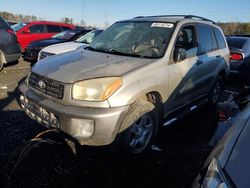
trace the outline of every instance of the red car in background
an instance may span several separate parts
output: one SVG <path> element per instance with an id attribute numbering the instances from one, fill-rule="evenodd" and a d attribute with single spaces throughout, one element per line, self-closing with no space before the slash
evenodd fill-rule
<path id="1" fill-rule="evenodd" d="M 30 42 L 37 40 L 49 38 L 55 34 L 70 29 L 74 29 L 75 27 L 74 25 L 63 23 L 57 22 L 41 21 L 38 21 L 34 22 L 21 22 L 11 26 L 12 28 L 16 33 L 17 38 L 23 50 Z"/>

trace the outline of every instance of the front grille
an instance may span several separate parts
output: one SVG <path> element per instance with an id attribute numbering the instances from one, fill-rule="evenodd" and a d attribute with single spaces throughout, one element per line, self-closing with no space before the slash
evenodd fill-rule
<path id="1" fill-rule="evenodd" d="M 63 98 L 64 89 L 64 85 L 61 83 L 57 81 L 44 77 L 32 72 L 29 77 L 29 82 L 28 82 L 30 86 L 48 95 L 56 98 L 61 99 Z"/>
<path id="2" fill-rule="evenodd" d="M 39 56 L 39 60 L 41 60 L 53 55 L 56 55 L 54 53 L 44 52 L 46 51 L 41 51 Z"/>

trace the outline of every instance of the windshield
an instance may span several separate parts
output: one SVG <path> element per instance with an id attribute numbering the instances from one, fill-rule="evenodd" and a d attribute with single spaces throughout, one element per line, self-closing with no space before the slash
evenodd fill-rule
<path id="1" fill-rule="evenodd" d="M 16 32 L 21 29 L 28 24 L 21 22 L 16 24 L 15 24 L 10 27 Z"/>
<path id="2" fill-rule="evenodd" d="M 53 37 L 52 35 L 52 38 L 63 39 L 69 39 L 73 37 L 77 32 L 76 30 L 67 30 L 65 31 L 64 31 L 54 35 Z"/>
<path id="3" fill-rule="evenodd" d="M 112 53 L 122 55 L 136 56 L 140 57 L 155 58 L 159 58 L 163 56 L 169 40 L 174 24 L 170 23 L 162 22 L 150 22 L 152 21 L 144 22 L 138 22 L 129 21 L 125 22 L 118 22 L 114 24 L 105 31 L 85 49 L 93 50 L 101 52 Z"/>
<path id="4" fill-rule="evenodd" d="M 90 43 L 95 39 L 95 37 L 99 35 L 102 31 L 103 30 L 96 30 L 89 32 L 76 40 L 76 42 L 81 43 L 89 44 Z"/>

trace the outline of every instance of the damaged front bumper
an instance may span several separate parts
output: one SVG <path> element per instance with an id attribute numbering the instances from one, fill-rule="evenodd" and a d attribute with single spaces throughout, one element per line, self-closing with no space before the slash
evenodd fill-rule
<path id="1" fill-rule="evenodd" d="M 50 97 L 45 96 L 36 92 L 28 87 L 24 82 L 19 88 L 20 92 L 20 98 L 19 102 L 21 107 L 29 117 L 35 120 L 39 123 L 46 126 L 48 128 L 56 128 L 68 134 L 77 139 L 80 144 L 85 145 L 107 145 L 113 142 L 119 130 L 122 121 L 129 107 L 129 106 L 118 107 L 114 108 L 105 108 L 83 107 L 68 105 L 60 103 L 54 100 Z"/>

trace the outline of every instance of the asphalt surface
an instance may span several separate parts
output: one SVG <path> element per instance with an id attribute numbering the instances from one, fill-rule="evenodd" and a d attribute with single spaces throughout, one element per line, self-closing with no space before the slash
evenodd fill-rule
<path id="1" fill-rule="evenodd" d="M 107 151 L 107 148 L 97 147 L 78 147 L 74 153 L 58 134 L 53 135 L 53 139 L 49 138 L 30 141 L 35 136 L 46 129 L 29 119 L 20 108 L 16 101 L 17 93 L 17 87 L 20 81 L 25 78 L 30 69 L 29 63 L 19 60 L 19 64 L 6 67 L 0 74 L 0 183 L 0 187 L 108 187 L 190 187 L 212 148 L 209 143 L 218 126 L 218 118 L 215 107 L 208 104 L 193 112 L 182 120 L 175 123 L 171 126 L 163 129 L 158 139 L 152 149 L 145 153 L 137 156 L 133 156 L 115 155 Z"/>

